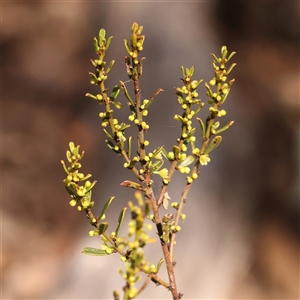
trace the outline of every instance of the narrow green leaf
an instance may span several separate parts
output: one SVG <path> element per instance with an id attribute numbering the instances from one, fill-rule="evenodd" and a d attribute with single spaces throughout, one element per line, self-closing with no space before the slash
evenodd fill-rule
<path id="1" fill-rule="evenodd" d="M 181 68 L 183 79 L 185 77 L 185 73 L 184 68 L 182 65 Z"/>
<path id="2" fill-rule="evenodd" d="M 70 151 L 68 149 L 66 152 L 66 157 L 69 163 L 72 163 L 72 156 Z"/>
<path id="3" fill-rule="evenodd" d="M 162 264 L 165 260 L 164 258 L 161 258 L 158 263 L 157 265 L 157 269 L 156 267 L 157 270 L 157 274 L 158 273 Z"/>
<path id="4" fill-rule="evenodd" d="M 113 196 L 109 198 L 106 202 L 99 217 L 100 221 L 101 219 L 110 205 L 111 205 L 112 202 L 115 197 Z"/>
<path id="5" fill-rule="evenodd" d="M 203 140 L 205 137 L 205 126 L 203 122 L 200 118 L 197 118 L 197 119 L 199 123 L 201 128 L 202 138 Z"/>
<path id="6" fill-rule="evenodd" d="M 108 49 L 113 38 L 113 36 L 112 36 L 110 37 L 109 37 L 106 43 L 106 51 Z"/>
<path id="7" fill-rule="evenodd" d="M 174 145 L 173 147 L 173 151 L 175 160 L 177 160 L 180 153 L 180 148 L 178 146 Z"/>
<path id="8" fill-rule="evenodd" d="M 132 144 L 132 137 L 131 135 L 128 139 L 127 144 L 127 153 L 129 160 L 131 158 L 131 154 Z"/>
<path id="9" fill-rule="evenodd" d="M 105 37 L 106 33 L 105 29 L 101 28 L 103 29 L 100 29 L 99 34 L 99 41 L 100 47 L 103 46 L 103 45 L 106 41 Z"/>
<path id="10" fill-rule="evenodd" d="M 113 143 L 111 141 L 105 140 L 105 142 L 110 149 L 114 151 L 114 147 L 115 147 Z"/>
<path id="11" fill-rule="evenodd" d="M 93 181 L 91 185 L 87 188 L 87 191 L 93 190 L 92 189 L 95 185 L 97 182 L 98 181 Z"/>
<path id="12" fill-rule="evenodd" d="M 219 58 L 213 53 L 211 53 L 211 54 L 217 63 L 218 61 L 219 63 Z"/>
<path id="13" fill-rule="evenodd" d="M 130 55 L 131 51 L 127 40 L 125 38 L 124 40 L 124 45 L 126 49 L 128 54 Z"/>
<path id="14" fill-rule="evenodd" d="M 152 166 L 152 173 L 153 173 L 157 171 L 163 166 L 164 162 L 163 160 L 159 160 L 155 162 L 154 162 Z"/>
<path id="15" fill-rule="evenodd" d="M 162 155 L 168 160 L 169 160 L 169 156 L 167 151 L 163 148 L 161 150 Z"/>
<path id="16" fill-rule="evenodd" d="M 235 63 L 233 63 L 226 72 L 226 74 L 229 74 L 237 64 Z"/>
<path id="17" fill-rule="evenodd" d="M 97 54 L 99 50 L 99 48 L 98 41 L 96 37 L 94 39 L 94 49 Z"/>
<path id="18" fill-rule="evenodd" d="M 135 104 L 134 106 L 134 102 L 131 98 L 125 85 L 124 82 L 120 81 L 119 80 L 122 89 L 126 98 L 127 98 L 133 108 L 134 108 Z"/>
<path id="19" fill-rule="evenodd" d="M 103 127 L 103 130 L 107 137 L 109 137 L 109 138 L 113 139 L 112 135 L 105 129 Z"/>
<path id="20" fill-rule="evenodd" d="M 182 162 L 181 162 L 179 166 L 182 167 L 186 167 L 190 165 L 194 160 L 195 158 L 193 156 L 189 155 L 190 156 L 187 156 L 185 160 Z"/>
<path id="21" fill-rule="evenodd" d="M 120 87 L 117 85 L 115 85 L 109 98 L 110 98 L 111 101 L 114 101 L 117 97 L 120 91 Z"/>
<path id="22" fill-rule="evenodd" d="M 106 74 L 108 74 L 113 66 L 115 62 L 115 60 L 112 60 L 109 65 L 106 71 Z"/>
<path id="23" fill-rule="evenodd" d="M 118 130 L 123 131 L 131 126 L 129 125 L 131 124 L 122 123 L 120 125 L 120 129 Z"/>
<path id="24" fill-rule="evenodd" d="M 62 159 L 61 162 L 63 168 L 67 175 L 70 173 L 66 166 L 64 161 Z"/>
<path id="25" fill-rule="evenodd" d="M 122 209 L 119 215 L 118 221 L 118 225 L 115 231 L 115 237 L 117 237 L 120 229 L 122 225 L 124 219 L 125 213 L 127 209 L 127 207 L 126 207 Z"/>
<path id="26" fill-rule="evenodd" d="M 97 97 L 89 93 L 87 93 L 84 95 L 93 99 L 98 100 Z"/>
<path id="27" fill-rule="evenodd" d="M 226 130 L 231 126 L 233 125 L 234 121 L 230 121 L 228 124 L 218 130 L 215 130 L 214 134 L 218 134 Z"/>
<path id="28" fill-rule="evenodd" d="M 102 222 L 99 226 L 99 233 L 100 235 L 104 233 L 107 229 L 109 225 L 108 222 Z"/>
<path id="29" fill-rule="evenodd" d="M 204 154 L 208 154 L 219 146 L 222 140 L 222 137 L 221 136 L 218 136 L 214 137 L 209 145 L 204 152 Z"/>
<path id="30" fill-rule="evenodd" d="M 138 190 L 146 192 L 145 191 L 145 187 L 138 183 L 127 180 L 123 181 L 120 185 L 126 187 L 132 188 Z"/>
<path id="31" fill-rule="evenodd" d="M 69 142 L 69 146 L 71 153 L 73 153 L 75 148 L 75 146 L 73 142 Z"/>
<path id="32" fill-rule="evenodd" d="M 82 251 L 83 254 L 94 256 L 104 256 L 109 255 L 105 250 L 89 247 L 85 247 Z"/>
<path id="33" fill-rule="evenodd" d="M 72 198 L 73 199 L 78 199 L 78 197 L 76 193 L 71 189 L 67 186 L 65 186 L 66 189 L 69 194 Z"/>
<path id="34" fill-rule="evenodd" d="M 228 56 L 227 61 L 227 62 L 237 53 L 234 51 Z"/>

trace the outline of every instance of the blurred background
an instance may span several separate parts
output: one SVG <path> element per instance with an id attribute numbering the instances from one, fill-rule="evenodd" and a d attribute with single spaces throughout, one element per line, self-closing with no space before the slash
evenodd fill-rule
<path id="1" fill-rule="evenodd" d="M 87 236 L 90 226 L 85 216 L 69 206 L 69 199 L 62 182 L 65 175 L 60 164 L 70 141 L 80 144 L 85 153 L 83 173 L 91 173 L 98 182 L 94 195 L 97 210 L 112 195 L 117 196 L 108 214 L 109 221 L 116 222 L 119 211 L 133 196 L 132 192 L 120 187 L 120 181 L 133 178 L 129 172 L 123 171 L 122 160 L 109 151 L 105 144 L 98 115 L 100 108 L 97 103 L 84 96 L 86 92 L 97 92 L 96 87 L 90 85 L 88 72 L 93 70 L 90 59 L 94 58 L 93 39 L 102 27 L 114 37 L 106 60 L 116 59 L 116 63 L 107 82 L 111 89 L 119 80 L 126 81 L 124 38 L 129 39 L 132 22 L 143 25 L 146 37 L 143 55 L 147 58 L 144 62 L 144 74 L 141 80 L 142 97 L 150 98 L 158 87 L 164 89 L 151 107 L 147 121 L 150 125 L 148 137 L 151 149 L 163 144 L 170 147 L 174 143 L 179 131 L 178 125 L 172 116 L 180 111 L 173 88 L 180 85 L 180 66 L 195 66 L 195 78 L 209 81 L 213 76 L 211 52 L 219 54 L 222 44 L 238 54 L 232 60 L 238 63 L 231 76 L 236 80 L 225 106 L 227 115 L 222 122 L 235 121 L 234 126 L 224 133 L 222 145 L 212 154 L 209 166 L 201 168 L 200 178 L 193 187 L 184 210 L 187 215 L 175 252 L 178 289 L 188 299 L 299 299 L 299 5 L 299 1 L 235 2 L 226 1 L 194 2 L 56 2 L 41 1 L 37 2 L 2 2 L 2 178 L 1 182 L 2 226 L 2 299 L 111 299 L 113 289 L 121 290 L 123 282 L 115 270 L 122 265 L 117 257 L 89 257 L 80 253 L 84 246 L 100 246 L 100 238 Z M 139 299 L 170 299 L 170 294 L 161 287 L 154 288 L 151 283 Z M 184 183 L 179 180 L 170 192 L 171 200 L 175 202 L 182 191 Z M 149 258 L 155 265 L 162 255 L 155 246 L 150 249 Z M 205 89 L 203 84 L 199 89 L 200 98 L 205 99 Z M 200 116 L 206 119 L 205 106 Z M 158 193 L 160 186 L 158 182 L 155 186 Z"/>

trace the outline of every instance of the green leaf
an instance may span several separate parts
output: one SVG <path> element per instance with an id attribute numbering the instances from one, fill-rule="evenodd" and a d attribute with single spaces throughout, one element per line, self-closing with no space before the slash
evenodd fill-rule
<path id="1" fill-rule="evenodd" d="M 99 217 L 100 221 L 101 219 L 110 205 L 111 205 L 112 202 L 115 197 L 113 196 L 109 198 L 106 202 Z"/>
<path id="2" fill-rule="evenodd" d="M 228 56 L 227 61 L 227 62 L 237 53 L 234 51 Z"/>
<path id="3" fill-rule="evenodd" d="M 127 154 L 130 160 L 131 156 L 132 142 L 132 137 L 131 135 L 128 139 L 127 144 Z"/>
<path id="4" fill-rule="evenodd" d="M 106 74 L 108 74 L 113 66 L 115 62 L 115 60 L 112 60 L 109 65 L 106 71 Z"/>
<path id="5" fill-rule="evenodd" d="M 229 74 L 232 70 L 237 64 L 235 63 L 233 63 L 226 72 L 226 74 Z"/>
<path id="6" fill-rule="evenodd" d="M 78 197 L 76 193 L 71 189 L 67 186 L 65 186 L 66 189 L 69 194 L 72 198 L 73 199 L 78 199 Z"/>
<path id="7" fill-rule="evenodd" d="M 115 85 L 109 98 L 110 98 L 111 101 L 114 101 L 117 97 L 120 91 L 120 87 L 117 85 Z"/>
<path id="8" fill-rule="evenodd" d="M 153 173 L 157 171 L 163 166 L 164 162 L 163 160 L 159 160 L 155 162 L 154 162 L 152 166 L 152 173 Z"/>
<path id="9" fill-rule="evenodd" d="M 70 173 L 66 166 L 64 161 L 62 160 L 61 159 L 61 164 L 63 168 L 67 175 Z"/>
<path id="10" fill-rule="evenodd" d="M 165 260 L 164 258 L 161 258 L 158 263 L 157 265 L 157 269 L 156 267 L 157 270 L 157 274 L 158 273 L 162 264 Z"/>
<path id="11" fill-rule="evenodd" d="M 129 102 L 133 108 L 135 107 L 134 102 L 131 98 L 125 85 L 124 82 L 120 81 L 119 80 L 122 89 L 126 98 L 127 98 Z M 134 110 L 135 112 L 135 109 Z"/>
<path id="12" fill-rule="evenodd" d="M 193 76 L 194 72 L 194 66 L 192 66 L 189 70 L 189 75 L 192 76 Z"/>
<path id="13" fill-rule="evenodd" d="M 194 158 L 194 157 L 190 155 L 188 156 L 187 156 L 185 160 L 182 162 L 181 162 L 179 166 L 182 167 L 186 167 L 190 165 L 192 162 L 193 164 Z"/>
<path id="14" fill-rule="evenodd" d="M 100 48 L 106 41 L 105 37 L 106 33 L 105 29 L 101 28 L 103 29 L 100 29 L 99 34 L 99 40 Z"/>
<path id="15" fill-rule="evenodd" d="M 231 126 L 233 125 L 234 121 L 230 121 L 228 124 L 218 130 L 215 130 L 211 129 L 211 132 L 214 134 L 218 134 L 226 130 Z"/>
<path id="16" fill-rule="evenodd" d="M 94 49 L 97 54 L 99 50 L 99 48 L 98 42 L 97 38 L 94 38 Z"/>
<path id="17" fill-rule="evenodd" d="M 113 38 L 113 36 L 112 36 L 108 38 L 106 45 L 106 51 L 108 49 L 111 42 Z"/>
<path id="18" fill-rule="evenodd" d="M 131 188 L 145 192 L 145 187 L 138 183 L 132 181 L 127 180 L 123 181 L 120 185 L 122 186 Z"/>
<path id="19" fill-rule="evenodd" d="M 74 143 L 73 142 L 69 142 L 69 146 L 71 153 L 74 153 L 75 147 Z"/>
<path id="20" fill-rule="evenodd" d="M 109 255 L 106 251 L 101 249 L 89 247 L 85 247 L 82 251 L 83 254 L 94 256 L 104 256 Z"/>
<path id="21" fill-rule="evenodd" d="M 115 237 L 117 237 L 120 229 L 122 225 L 124 219 L 125 213 L 127 209 L 127 207 L 126 207 L 122 209 L 119 215 L 118 221 L 118 225 L 115 231 Z"/>
<path id="22" fill-rule="evenodd" d="M 161 152 L 164 147 L 165 146 L 161 146 L 159 147 L 153 151 L 153 157 L 156 159 L 161 159 Z"/>
<path id="23" fill-rule="evenodd" d="M 129 125 L 131 124 L 127 124 L 122 122 L 120 125 L 120 129 L 118 130 L 123 131 L 131 126 Z"/>
<path id="24" fill-rule="evenodd" d="M 107 137 L 109 137 L 109 138 L 113 139 L 112 135 L 105 129 L 103 127 L 103 130 Z"/>
<path id="25" fill-rule="evenodd" d="M 180 148 L 178 146 L 174 145 L 173 147 L 173 151 L 175 160 L 177 160 L 180 153 Z"/>
<path id="26" fill-rule="evenodd" d="M 161 151 L 162 155 L 168 160 L 170 160 L 168 153 L 165 149 L 166 148 L 162 148 Z"/>
<path id="27" fill-rule="evenodd" d="M 200 118 L 197 118 L 197 119 L 199 123 L 201 128 L 202 138 L 203 140 L 205 137 L 205 126 L 203 122 Z"/>
<path id="28" fill-rule="evenodd" d="M 208 154 L 219 146 L 222 140 L 222 137 L 221 136 L 218 136 L 214 137 L 209 145 L 204 152 L 204 154 Z"/>
<path id="29" fill-rule="evenodd" d="M 218 61 L 219 63 L 219 58 L 213 53 L 211 53 L 211 54 L 217 63 Z"/>
<path id="30" fill-rule="evenodd" d="M 185 73 L 184 68 L 182 65 L 181 68 L 183 79 L 185 77 Z"/>
<path id="31" fill-rule="evenodd" d="M 100 235 L 104 233 L 107 229 L 109 225 L 108 222 L 104 222 L 100 224 L 99 227 L 99 233 Z"/>
<path id="32" fill-rule="evenodd" d="M 223 59 L 227 57 L 228 51 L 226 46 L 222 46 L 221 50 L 222 58 Z"/>
<path id="33" fill-rule="evenodd" d="M 125 38 L 124 40 L 124 45 L 126 49 L 128 54 L 130 55 L 131 51 L 127 40 Z"/>
<path id="34" fill-rule="evenodd" d="M 107 140 L 105 140 L 106 145 L 113 151 L 118 154 L 120 154 L 121 150 L 120 149 L 117 145 L 115 146 L 111 141 Z"/>

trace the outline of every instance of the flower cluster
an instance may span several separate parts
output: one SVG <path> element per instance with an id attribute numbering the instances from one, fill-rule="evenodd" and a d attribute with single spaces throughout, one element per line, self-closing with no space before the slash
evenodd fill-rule
<path id="1" fill-rule="evenodd" d="M 70 150 L 67 151 L 66 154 L 67 159 L 70 165 L 68 168 L 63 160 L 61 160 L 62 167 L 68 176 L 63 181 L 68 192 L 72 198 L 69 203 L 73 207 L 77 205 L 78 210 L 86 209 L 92 207 L 93 207 L 94 203 L 91 199 L 92 188 L 96 185 L 96 181 L 90 182 L 88 179 L 93 175 L 89 174 L 85 175 L 80 172 L 81 164 L 80 162 L 85 152 L 79 153 L 79 146 L 75 147 L 74 143 L 70 141 L 69 146 Z M 80 186 L 80 182 L 84 182 L 84 184 Z"/>

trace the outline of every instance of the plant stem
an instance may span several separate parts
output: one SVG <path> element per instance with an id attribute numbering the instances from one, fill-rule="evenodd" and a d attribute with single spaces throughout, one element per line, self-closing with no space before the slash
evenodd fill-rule
<path id="1" fill-rule="evenodd" d="M 183 193 L 182 194 L 179 206 L 177 212 L 174 225 L 176 227 L 178 224 L 184 204 L 185 204 L 187 197 L 188 194 L 192 184 L 188 182 Z M 174 244 L 176 236 L 176 232 L 173 232 L 170 239 L 170 248 L 169 246 L 170 256 L 171 260 L 173 261 Z"/>
<path id="2" fill-rule="evenodd" d="M 167 271 L 169 279 L 169 288 L 172 294 L 173 298 L 173 300 L 179 300 L 176 283 L 175 277 L 174 268 L 171 258 L 169 249 L 168 244 L 167 244 L 161 239 L 161 245 L 166 264 Z M 147 191 L 147 198 L 149 198 L 151 202 L 152 208 L 154 215 L 154 219 L 158 232 L 160 239 L 163 235 L 162 226 L 159 214 L 159 207 L 156 201 L 153 191 L 152 187 L 149 187 Z"/>

